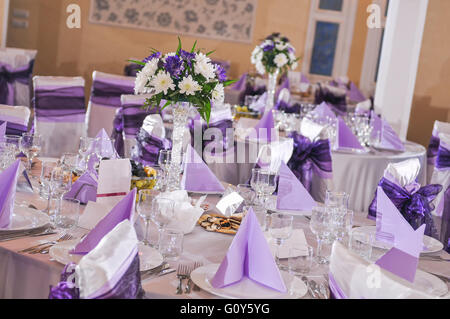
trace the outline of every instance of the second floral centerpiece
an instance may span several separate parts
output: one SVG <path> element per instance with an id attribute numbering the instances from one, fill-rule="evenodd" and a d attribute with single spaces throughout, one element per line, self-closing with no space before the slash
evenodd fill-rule
<path id="1" fill-rule="evenodd" d="M 266 109 L 271 109 L 274 104 L 274 98 L 278 75 L 282 72 L 286 72 L 290 69 L 296 69 L 298 66 L 298 62 L 299 58 L 295 56 L 295 48 L 290 44 L 289 39 L 280 35 L 280 33 L 273 33 L 264 40 L 260 45 L 256 46 L 251 55 L 251 63 L 254 64 L 256 69 L 259 74 L 264 75 L 267 71 L 268 75 L 268 82 L 267 91 L 268 93 Z"/>
<path id="2" fill-rule="evenodd" d="M 169 190 L 179 189 L 179 180 L 181 169 L 182 140 L 188 116 L 189 108 L 193 105 L 208 124 L 211 112 L 211 103 L 222 103 L 224 99 L 224 87 L 235 82 L 234 80 L 227 80 L 226 72 L 220 65 L 212 62 L 209 56 L 214 51 L 203 53 L 196 49 L 196 41 L 190 51 L 183 50 L 180 38 L 177 51 L 165 54 L 153 49 L 150 56 L 141 61 L 130 61 L 142 66 L 141 71 L 137 73 L 135 84 L 135 94 L 153 94 L 146 101 L 145 107 L 154 107 L 163 109 L 171 104 L 173 111 L 172 157 L 168 186 Z"/>

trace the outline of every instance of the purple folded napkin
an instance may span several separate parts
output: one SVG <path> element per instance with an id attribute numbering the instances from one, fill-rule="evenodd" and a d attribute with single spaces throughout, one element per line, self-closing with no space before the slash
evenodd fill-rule
<path id="1" fill-rule="evenodd" d="M 396 133 L 388 123 L 387 121 L 383 119 L 382 121 L 381 130 L 381 138 L 380 147 L 384 149 L 399 151 L 403 151 L 406 149 L 405 148 L 402 141 L 401 141 Z"/>
<path id="2" fill-rule="evenodd" d="M 301 83 L 305 83 L 309 84 L 310 82 L 309 80 L 303 72 L 301 74 Z"/>
<path id="3" fill-rule="evenodd" d="M 363 148 L 357 138 L 346 124 L 344 120 L 340 117 L 338 119 L 337 142 L 338 140 L 338 149 L 343 148 L 359 149 L 363 149 Z"/>
<path id="4" fill-rule="evenodd" d="M 70 253 L 80 255 L 85 255 L 95 248 L 102 238 L 118 225 L 121 222 L 126 219 L 132 221 L 135 208 L 136 188 L 134 188 L 118 203 L 114 207 L 89 233 Z"/>
<path id="5" fill-rule="evenodd" d="M 203 161 L 194 149 L 188 143 L 184 164 L 184 171 L 181 182 L 181 186 L 183 190 L 194 192 L 214 192 L 223 193 L 225 190 L 221 183 L 207 165 Z"/>
<path id="6" fill-rule="evenodd" d="M 366 98 L 356 86 L 353 82 L 350 82 L 350 88 L 347 93 L 347 95 L 351 101 L 360 102 L 365 101 L 366 99 Z"/>
<path id="7" fill-rule="evenodd" d="M 313 207 L 318 206 L 314 200 L 308 192 L 303 185 L 284 162 L 282 162 L 279 171 L 279 178 L 277 198 L 277 210 L 312 211 Z"/>
<path id="8" fill-rule="evenodd" d="M 253 136 L 251 135 L 250 137 L 269 142 L 276 140 L 275 127 L 274 121 L 273 114 L 271 110 L 268 110 L 259 121 L 254 128 L 256 132 L 253 132 Z M 256 133 L 256 137 L 254 134 Z"/>
<path id="9" fill-rule="evenodd" d="M 245 89 L 247 77 L 248 73 L 244 73 L 237 82 L 233 85 L 231 87 L 232 90 L 241 91 Z"/>
<path id="10" fill-rule="evenodd" d="M 379 241 L 394 244 L 394 247 L 379 259 L 376 264 L 398 276 L 414 283 L 415 275 L 418 263 L 419 256 L 423 249 L 423 238 L 426 225 L 424 224 L 415 231 L 401 214 L 384 192 L 382 188 L 378 186 L 377 195 L 376 241 Z"/>
<path id="11" fill-rule="evenodd" d="M 211 283 L 214 288 L 222 288 L 239 282 L 246 277 L 266 287 L 282 292 L 286 292 L 287 290 L 269 247 L 252 208 L 250 208 L 231 244 L 226 255 L 213 278 L 212 277 Z"/>
<path id="12" fill-rule="evenodd" d="M 73 184 L 69 192 L 64 195 L 64 199 L 77 199 L 83 204 L 87 204 L 88 201 L 96 201 L 97 189 L 98 183 L 96 178 L 92 171 L 88 170 L 79 178 Z"/>
<path id="13" fill-rule="evenodd" d="M 317 106 L 314 110 L 313 112 L 318 115 L 319 118 L 324 118 L 328 117 L 334 119 L 336 119 L 336 116 L 332 109 L 327 102 L 323 102 Z"/>
<path id="14" fill-rule="evenodd" d="M 14 201 L 16 192 L 16 188 L 20 165 L 21 159 L 17 160 L 0 174 L 0 229 L 8 229 L 11 223 L 14 205 Z"/>
<path id="15" fill-rule="evenodd" d="M 2 122 L 4 123 L 0 125 L 0 142 L 4 141 L 4 136 L 6 133 L 6 126 L 7 122 L 5 121 L 6 122 Z"/>

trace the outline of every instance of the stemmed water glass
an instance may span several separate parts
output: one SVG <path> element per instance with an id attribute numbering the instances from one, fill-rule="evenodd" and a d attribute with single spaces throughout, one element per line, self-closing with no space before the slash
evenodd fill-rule
<path id="1" fill-rule="evenodd" d="M 67 167 L 60 165 L 58 165 L 53 168 L 51 175 L 51 179 L 49 185 L 49 200 L 53 195 L 57 199 L 58 203 L 58 209 L 56 210 L 54 220 L 57 221 L 59 217 L 58 215 L 63 197 L 70 189 L 72 185 L 72 171 Z"/>
<path id="2" fill-rule="evenodd" d="M 170 223 L 174 216 L 174 211 L 175 203 L 172 199 L 157 197 L 152 200 L 152 207 L 150 217 L 153 222 L 157 225 L 158 229 L 158 246 L 159 244 L 160 236 L 163 228 Z"/>
<path id="3" fill-rule="evenodd" d="M 4 138 L 4 142 L 8 143 L 13 151 L 14 158 L 15 157 L 19 154 L 20 150 L 19 148 L 20 146 L 20 141 L 21 137 L 20 136 L 12 135 L 5 135 Z"/>
<path id="4" fill-rule="evenodd" d="M 14 162 L 15 158 L 15 151 L 14 153 L 15 148 L 14 146 L 8 143 L 4 142 L 0 142 L 0 170 L 2 170 L 8 167 Z"/>
<path id="5" fill-rule="evenodd" d="M 140 217 L 143 218 L 145 225 L 145 231 L 144 238 L 142 242 L 145 245 L 151 245 L 148 239 L 148 230 L 150 221 L 151 221 L 153 201 L 157 193 L 154 190 L 144 189 L 139 191 L 139 196 L 137 206 L 137 210 Z"/>
<path id="6" fill-rule="evenodd" d="M 33 159 L 38 155 L 41 150 L 42 146 L 42 139 L 40 135 L 25 133 L 24 133 L 20 139 L 19 144 L 20 151 L 25 154 L 28 160 L 27 170 L 30 171 L 32 166 Z"/>
<path id="7" fill-rule="evenodd" d="M 80 212 L 80 201 L 76 199 L 63 199 L 65 200 L 60 200 L 59 205 L 58 213 L 55 218 L 55 225 L 59 228 L 64 229 L 65 233 L 74 227 L 77 226 L 79 218 Z"/>
<path id="8" fill-rule="evenodd" d="M 256 198 L 257 196 L 258 203 L 261 203 L 261 199 L 262 195 L 261 190 L 259 179 L 259 176 L 261 169 L 257 168 L 253 168 L 252 170 L 250 182 L 251 187 L 254 191 L 256 194 Z"/>
<path id="9" fill-rule="evenodd" d="M 271 214 L 271 220 L 269 230 L 271 237 L 275 239 L 277 244 L 276 254 L 275 259 L 278 266 L 281 266 L 279 254 L 280 248 L 283 242 L 290 237 L 292 233 L 293 223 L 293 216 L 291 215 L 279 213 Z"/>
<path id="10" fill-rule="evenodd" d="M 246 206 L 253 205 L 255 196 L 255 192 L 249 184 L 238 184 L 237 187 L 237 191 L 239 195 L 243 198 L 244 198 L 244 205 Z"/>
<path id="11" fill-rule="evenodd" d="M 50 214 L 50 205 L 52 194 L 52 175 L 53 169 L 57 166 L 57 162 L 43 161 L 42 163 L 40 179 L 40 183 L 43 191 L 43 194 L 47 195 L 48 200 L 47 207 L 44 212 Z"/>
<path id="12" fill-rule="evenodd" d="M 83 171 L 87 169 L 88 157 L 95 143 L 96 139 L 97 138 L 86 137 L 82 136 L 84 137 L 80 137 L 79 151 L 78 151 L 81 157 L 80 162 L 82 165 L 81 167 Z"/>
<path id="13" fill-rule="evenodd" d="M 276 189 L 277 181 L 277 174 L 274 172 L 267 170 L 260 170 L 258 177 L 258 181 L 261 194 L 262 194 L 263 205 L 266 207 L 269 196 L 273 194 Z"/>
<path id="14" fill-rule="evenodd" d="M 158 163 L 163 172 L 163 176 L 162 180 L 163 180 L 162 184 L 162 188 L 164 191 L 167 186 L 168 178 L 168 177 L 170 166 L 172 159 L 172 154 L 171 150 L 166 150 L 162 149 L 159 153 L 158 159 Z"/>
<path id="15" fill-rule="evenodd" d="M 317 243 L 317 252 L 316 256 L 318 264 L 328 264 L 328 257 L 322 255 L 323 244 L 328 242 L 330 238 L 330 221 L 331 215 L 326 207 L 315 207 L 312 209 L 312 213 L 310 221 L 310 228 L 313 233 L 316 237 Z"/>

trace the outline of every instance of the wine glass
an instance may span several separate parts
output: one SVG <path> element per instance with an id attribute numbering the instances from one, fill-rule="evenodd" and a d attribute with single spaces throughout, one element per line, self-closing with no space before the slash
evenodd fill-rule
<path id="1" fill-rule="evenodd" d="M 170 166 L 172 159 L 172 154 L 171 150 L 167 150 L 163 149 L 159 151 L 158 162 L 158 163 L 164 174 L 163 178 L 162 187 L 163 185 L 163 190 L 165 190 L 167 183 Z"/>
<path id="2" fill-rule="evenodd" d="M 260 186 L 259 186 L 263 201 L 263 205 L 266 206 L 269 196 L 272 195 L 276 188 L 277 182 L 277 174 L 274 172 L 266 170 L 260 170 L 258 177 L 258 182 Z"/>
<path id="3" fill-rule="evenodd" d="M 4 138 L 4 142 L 10 144 L 11 148 L 13 150 L 13 154 L 15 158 L 19 153 L 20 151 L 19 146 L 20 148 L 20 141 L 21 137 L 20 136 L 12 135 L 5 135 Z"/>
<path id="4" fill-rule="evenodd" d="M 239 195 L 244 198 L 244 205 L 248 206 L 253 204 L 254 201 L 255 193 L 250 184 L 238 184 L 237 186 L 237 190 Z"/>
<path id="5" fill-rule="evenodd" d="M 148 239 L 148 232 L 149 224 L 151 220 L 151 216 L 152 208 L 153 201 L 157 193 L 153 190 L 147 189 L 143 189 L 139 191 L 137 207 L 137 211 L 140 217 L 144 219 L 145 225 L 145 231 L 144 238 L 142 242 L 145 246 L 146 245 L 150 246 L 150 243 Z"/>
<path id="6" fill-rule="evenodd" d="M 50 203 L 52 195 L 53 195 L 51 191 L 52 190 L 51 186 L 52 176 L 53 169 L 57 166 L 57 163 L 52 161 L 43 161 L 42 163 L 40 179 L 40 184 L 43 190 L 43 194 L 47 195 L 48 202 L 47 204 L 47 208 L 43 211 L 45 212 L 49 214 L 50 214 Z"/>
<path id="7" fill-rule="evenodd" d="M 293 216 L 291 215 L 279 213 L 271 214 L 271 221 L 269 229 L 270 235 L 275 239 L 277 244 L 276 257 L 275 259 L 278 266 L 280 267 L 280 262 L 279 251 L 281 246 L 283 242 L 291 236 L 292 232 Z"/>
<path id="8" fill-rule="evenodd" d="M 333 214 L 332 218 L 333 226 L 333 234 L 336 238 L 338 241 L 342 242 L 346 236 L 346 235 L 350 234 L 351 231 L 353 226 L 353 220 L 354 214 L 352 210 L 346 210 L 346 212 L 341 214 Z"/>
<path id="9" fill-rule="evenodd" d="M 53 169 L 51 175 L 51 179 L 49 185 L 49 199 L 53 196 L 58 200 L 58 207 L 60 207 L 63 197 L 70 189 L 72 185 L 72 171 L 66 167 L 61 165 L 56 165 Z M 56 210 L 54 216 L 55 223 L 57 221 L 59 210 Z"/>
<path id="10" fill-rule="evenodd" d="M 325 205 L 329 210 L 333 212 L 333 214 L 344 214 L 347 212 L 348 206 L 349 196 L 350 195 L 345 192 L 336 192 L 328 190 L 327 189 L 326 194 Z"/>
<path id="11" fill-rule="evenodd" d="M 160 236 L 161 232 L 164 227 L 170 223 L 174 216 L 174 212 L 175 202 L 172 200 L 167 198 L 155 197 L 152 201 L 152 207 L 150 215 L 151 220 L 157 225 L 159 234 L 158 239 Z M 159 238 L 157 243 L 159 244 Z"/>
<path id="12" fill-rule="evenodd" d="M 96 138 L 92 138 L 83 136 L 81 137 L 80 138 L 79 151 L 78 151 L 81 157 L 80 163 L 82 169 L 84 172 L 87 168 L 87 162 L 88 162 L 87 158 L 90 154 L 91 150 L 93 149 Z"/>
<path id="13" fill-rule="evenodd" d="M 317 243 L 317 252 L 316 256 L 318 264 L 327 264 L 329 259 L 325 256 L 322 256 L 322 252 L 323 244 L 329 239 L 330 235 L 330 219 L 331 215 L 326 207 L 313 207 L 310 222 L 310 228 L 313 233 L 316 237 Z"/>
<path id="14" fill-rule="evenodd" d="M 0 169 L 2 170 L 8 167 L 13 163 L 15 159 L 15 155 L 14 151 L 15 147 L 12 145 L 8 143 L 4 142 L 0 142 Z"/>
<path id="15" fill-rule="evenodd" d="M 251 187 L 255 192 L 259 203 L 261 202 L 261 198 L 262 192 L 261 194 L 261 189 L 259 181 L 259 174 L 261 170 L 262 169 L 257 168 L 253 168 L 252 171 L 250 182 Z"/>
<path id="16" fill-rule="evenodd" d="M 60 201 L 58 213 L 55 218 L 55 225 L 59 228 L 64 229 L 65 233 L 66 232 L 75 227 L 78 223 L 80 212 L 80 201 L 76 199 L 66 199 Z"/>
<path id="17" fill-rule="evenodd" d="M 38 155 L 41 150 L 42 146 L 42 139 L 40 135 L 25 133 L 24 133 L 20 139 L 19 144 L 20 151 L 25 154 L 28 160 L 27 164 L 27 170 L 30 171 L 32 166 L 33 159 Z"/>

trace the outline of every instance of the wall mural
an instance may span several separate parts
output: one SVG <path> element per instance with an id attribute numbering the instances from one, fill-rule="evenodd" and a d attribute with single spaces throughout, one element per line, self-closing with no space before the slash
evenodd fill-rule
<path id="1" fill-rule="evenodd" d="M 207 37 L 216 39 L 252 43 L 253 27 L 257 0 L 91 0 L 90 22 L 122 27 L 130 27 L 188 35 L 196 37 Z"/>

